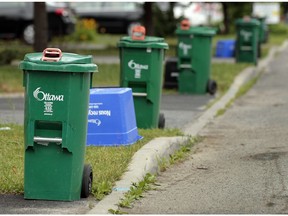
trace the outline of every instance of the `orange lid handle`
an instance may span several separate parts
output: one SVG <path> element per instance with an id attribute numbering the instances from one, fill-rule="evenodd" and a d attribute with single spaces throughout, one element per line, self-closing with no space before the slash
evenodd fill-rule
<path id="1" fill-rule="evenodd" d="M 132 39 L 135 40 L 143 40 L 145 39 L 146 31 L 145 27 L 143 26 L 139 26 L 141 25 L 133 27 L 132 32 Z"/>
<path id="2" fill-rule="evenodd" d="M 243 19 L 245 22 L 250 22 L 251 20 L 250 16 L 244 16 Z"/>
<path id="3" fill-rule="evenodd" d="M 62 51 L 58 48 L 46 48 L 43 52 L 42 59 L 40 60 L 45 61 L 54 62 L 58 62 L 62 56 Z"/>
<path id="4" fill-rule="evenodd" d="M 183 19 L 181 22 L 181 29 L 184 30 L 189 30 L 190 26 L 190 23 L 188 19 Z"/>

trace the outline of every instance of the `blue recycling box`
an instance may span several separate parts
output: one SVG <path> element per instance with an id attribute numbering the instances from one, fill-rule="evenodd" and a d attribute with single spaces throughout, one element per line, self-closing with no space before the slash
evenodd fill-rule
<path id="1" fill-rule="evenodd" d="M 143 137 L 138 135 L 138 130 L 136 122 L 132 92 L 131 88 L 95 88 L 90 90 L 90 99 L 88 117 L 87 142 L 88 147 L 89 145 L 97 146 L 108 146 L 131 145 Z"/>
<path id="2" fill-rule="evenodd" d="M 230 58 L 234 56 L 235 46 L 235 40 L 220 40 L 217 42 L 216 49 L 216 57 L 225 58 Z"/>

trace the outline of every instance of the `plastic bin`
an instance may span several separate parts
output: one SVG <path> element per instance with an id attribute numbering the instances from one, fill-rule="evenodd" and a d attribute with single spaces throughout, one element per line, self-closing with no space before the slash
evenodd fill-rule
<path id="1" fill-rule="evenodd" d="M 96 88 L 90 90 L 90 97 L 88 117 L 87 145 L 96 146 L 114 146 L 129 145 L 133 144 L 142 138 L 138 133 L 136 122 L 133 99 L 132 92 L 131 88 Z"/>
<path id="2" fill-rule="evenodd" d="M 235 52 L 236 62 L 247 62 L 254 63 L 256 66 L 258 61 L 259 44 L 260 46 L 259 39 L 259 32 L 260 22 L 257 20 L 249 18 L 240 18 L 242 19 L 237 19 L 235 23 L 236 25 L 236 43 Z"/>
<path id="3" fill-rule="evenodd" d="M 206 27 L 190 27 L 186 20 L 183 20 L 180 26 L 176 29 L 176 34 L 178 38 L 178 47 L 177 51 L 179 75 L 178 80 L 178 89 L 180 93 L 195 94 L 204 94 L 208 92 L 211 94 L 215 94 L 217 87 L 216 82 L 210 79 L 211 58 L 212 46 L 212 37 L 216 34 L 216 30 L 212 28 Z"/>
<path id="4" fill-rule="evenodd" d="M 132 89 L 134 101 L 134 105 L 136 116 L 137 128 L 164 128 L 165 124 L 165 119 L 163 114 L 159 114 L 162 89 L 163 73 L 164 50 L 168 48 L 168 44 L 164 42 L 164 38 L 146 36 L 144 27 L 135 26 L 131 36 L 122 37 L 118 44 L 120 51 L 120 87 L 128 87 Z"/>
<path id="5" fill-rule="evenodd" d="M 25 153 L 24 180 L 24 199 L 31 199 L 58 200 L 66 201 L 79 200 L 80 196 L 87 197 L 91 191 L 92 183 L 92 169 L 90 165 L 84 165 L 84 160 L 86 143 L 87 123 L 89 96 L 89 90 L 91 83 L 92 74 L 97 71 L 97 66 L 92 63 L 92 56 L 85 56 L 69 53 L 62 53 L 60 49 L 52 48 L 46 48 L 43 53 L 34 53 L 26 54 L 24 59 L 19 66 L 24 71 L 25 103 L 24 132 Z"/>
<path id="6" fill-rule="evenodd" d="M 219 40 L 217 43 L 216 48 L 216 52 L 215 56 L 219 58 L 231 58 L 235 56 L 235 40 Z"/>
<path id="7" fill-rule="evenodd" d="M 258 16 L 254 17 L 252 17 L 260 22 L 259 31 L 259 42 L 262 43 L 267 43 L 268 41 L 269 32 L 269 28 L 267 24 L 266 23 L 266 17 L 256 17 Z"/>

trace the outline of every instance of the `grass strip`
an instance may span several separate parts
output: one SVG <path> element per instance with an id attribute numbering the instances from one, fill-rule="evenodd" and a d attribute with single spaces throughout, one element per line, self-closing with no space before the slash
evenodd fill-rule
<path id="1" fill-rule="evenodd" d="M 93 182 L 93 195 L 99 200 L 111 192 L 113 185 L 122 175 L 126 170 L 131 159 L 135 152 L 139 150 L 144 145 L 156 137 L 169 136 L 180 136 L 184 134 L 177 129 L 167 129 L 163 130 L 157 129 L 139 129 L 139 134 L 144 137 L 143 139 L 134 144 L 129 146 L 109 147 L 102 147 L 90 146 L 86 148 L 86 152 L 85 163 L 88 163 L 92 165 L 94 177 Z M 0 152 L 1 150 L 0 159 L 0 194 L 22 194 L 24 190 L 23 178 L 24 174 L 24 137 L 23 126 L 11 124 L 0 124 Z M 10 127 L 10 131 L 6 129 Z"/>

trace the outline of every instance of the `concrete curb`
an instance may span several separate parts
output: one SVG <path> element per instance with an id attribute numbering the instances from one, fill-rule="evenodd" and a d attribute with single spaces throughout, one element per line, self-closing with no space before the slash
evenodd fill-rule
<path id="1" fill-rule="evenodd" d="M 196 120 L 190 124 L 186 125 L 183 131 L 186 136 L 180 137 L 162 137 L 154 139 L 137 151 L 133 157 L 131 162 L 128 167 L 128 171 L 124 174 L 120 181 L 118 181 L 113 189 L 112 193 L 107 196 L 86 214 L 109 214 L 108 210 L 111 209 L 115 210 L 118 209 L 118 205 L 117 205 L 126 192 L 129 191 L 131 184 L 141 181 L 146 174 L 149 173 L 153 174 L 158 172 L 158 163 L 160 158 L 167 158 L 188 141 L 191 136 L 196 136 L 207 124 L 213 120 L 218 110 L 223 109 L 230 100 L 234 98 L 240 87 L 248 81 L 257 76 L 264 70 L 266 70 L 270 63 L 273 59 L 275 54 L 282 51 L 288 47 L 288 41 L 285 41 L 281 47 L 271 49 L 267 57 L 258 63 L 257 67 L 250 67 L 246 69 L 237 76 L 226 94 Z"/>
<path id="2" fill-rule="evenodd" d="M 102 200 L 91 210 L 86 214 L 107 214 L 109 209 L 118 209 L 117 205 L 126 192 L 129 191 L 131 184 L 141 181 L 148 172 L 153 174 L 158 172 L 158 163 L 161 158 L 166 158 L 178 149 L 182 145 L 186 143 L 190 139 L 187 137 L 161 137 L 152 140 L 135 153 L 129 166 L 127 172 L 123 176 L 121 180 L 117 182 L 111 194 L 110 194 Z"/>

